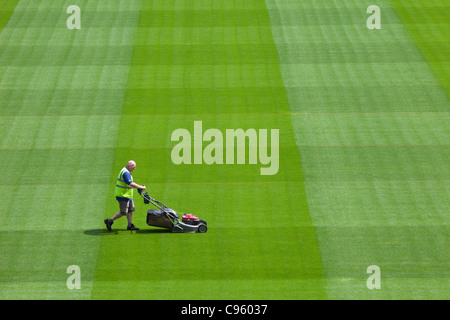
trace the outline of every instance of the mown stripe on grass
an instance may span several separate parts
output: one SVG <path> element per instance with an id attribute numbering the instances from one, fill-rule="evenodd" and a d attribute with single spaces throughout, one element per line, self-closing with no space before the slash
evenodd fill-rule
<path id="1" fill-rule="evenodd" d="M 7 24 L 11 17 L 17 4 L 20 0 L 0 0 L 0 33 L 6 24 Z"/>
<path id="2" fill-rule="evenodd" d="M 429 5 L 429 1 L 419 0 L 412 3 L 400 0 L 389 0 L 398 17 L 402 22 L 405 29 L 419 51 L 423 57 L 423 60 L 429 65 L 431 70 L 441 86 L 445 91 L 448 97 L 450 97 L 450 63 L 449 65 L 450 57 L 450 23 L 449 19 L 450 13 L 450 6 L 448 1 L 443 0 L 433 1 L 433 5 Z"/>
<path id="3" fill-rule="evenodd" d="M 66 6 L 63 2 L 47 1 L 20 1 L 0 34 L 1 53 L 0 92 L 1 109 L 2 134 L 1 145 L 6 148 L 0 154 L 0 169 L 6 173 L 0 177 L 2 192 L 10 194 L 10 200 L 0 211 L 1 220 L 5 223 L 0 234 L 0 269 L 1 279 L 0 298 L 8 299 L 86 299 L 90 297 L 100 239 L 88 231 L 103 225 L 109 183 L 118 121 L 122 104 L 131 50 L 122 50 L 113 67 L 109 64 L 108 46 L 122 45 L 128 41 L 131 28 L 121 28 L 121 19 L 128 19 L 130 15 L 122 16 L 120 8 L 131 7 L 130 1 L 95 1 L 99 8 L 88 6 L 87 1 L 79 1 L 86 28 L 70 31 L 66 26 Z M 69 290 L 66 285 L 68 265 L 78 265 L 81 270 L 81 290 Z M 99 11 L 107 28 L 98 28 L 88 23 L 92 13 Z M 116 12 L 113 19 L 99 9 L 105 5 Z M 94 59 L 97 64 L 104 59 L 107 64 L 90 67 Z M 99 47 L 89 46 L 95 42 Z M 48 66 L 50 60 L 54 62 L 52 66 Z"/>
<path id="4" fill-rule="evenodd" d="M 328 296 L 333 299 L 448 298 L 448 251 L 444 248 L 448 239 L 448 203 L 449 153 L 447 144 L 449 133 L 445 119 L 448 115 L 448 98 L 440 83 L 430 71 L 429 62 L 417 49 L 388 1 L 381 1 L 382 29 L 369 31 L 365 25 L 367 6 L 374 4 L 369 1 L 348 0 L 337 3 L 319 3 L 315 1 L 286 1 L 268 0 L 271 16 L 276 22 L 273 29 L 280 56 L 282 72 L 287 88 L 291 110 L 299 114 L 292 117 L 294 130 L 301 155 L 310 212 L 315 226 L 324 269 Z M 448 70 L 445 55 L 445 32 L 447 25 L 440 12 L 439 1 L 427 5 L 426 13 L 436 12 L 437 23 L 433 24 L 432 15 L 414 22 L 416 8 L 407 1 L 398 1 L 402 12 L 408 12 L 407 29 L 410 25 L 422 31 L 429 30 L 439 49 L 430 60 L 443 70 Z M 382 271 L 382 290 L 370 291 L 366 285 L 368 265 L 379 265 Z M 353 24 L 340 23 L 340 17 L 350 17 Z"/>
<path id="5" fill-rule="evenodd" d="M 167 234 L 145 225 L 146 207 L 137 195 L 134 222 L 144 231 L 134 234 L 119 233 L 113 237 L 103 237 L 92 298 L 182 299 L 275 299 L 324 298 L 321 263 L 305 197 L 300 162 L 290 119 L 286 114 L 289 110 L 278 64 L 278 58 L 270 29 L 270 22 L 264 1 L 231 2 L 227 1 L 203 2 L 198 11 L 190 1 L 144 2 L 135 44 L 115 155 L 113 176 L 131 158 L 138 161 L 134 176 L 138 183 L 147 185 L 151 194 L 177 211 L 194 213 L 208 221 L 209 231 L 202 235 Z M 203 121 L 204 128 L 280 129 L 280 170 L 276 176 L 261 176 L 257 165 L 174 165 L 171 160 L 171 132 L 178 128 L 192 129 L 195 120 Z M 120 230 L 126 226 L 123 218 L 112 226 Z M 167 146 L 156 151 L 152 146 Z M 155 10 L 163 5 L 164 10 Z M 110 201 L 116 207 L 115 199 Z"/>

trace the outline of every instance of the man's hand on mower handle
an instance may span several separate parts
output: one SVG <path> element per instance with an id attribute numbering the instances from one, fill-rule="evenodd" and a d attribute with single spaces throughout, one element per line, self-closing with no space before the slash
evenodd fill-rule
<path id="1" fill-rule="evenodd" d="M 130 186 L 136 188 L 140 190 L 146 190 L 146 186 L 142 186 L 137 184 L 133 182 L 131 182 Z"/>

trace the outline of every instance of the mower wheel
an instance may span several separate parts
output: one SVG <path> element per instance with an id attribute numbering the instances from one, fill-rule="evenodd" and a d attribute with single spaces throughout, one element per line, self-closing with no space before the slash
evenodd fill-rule
<path id="1" fill-rule="evenodd" d="M 207 230 L 207 226 L 203 224 L 200 224 L 198 227 L 198 232 L 201 233 L 205 233 Z"/>

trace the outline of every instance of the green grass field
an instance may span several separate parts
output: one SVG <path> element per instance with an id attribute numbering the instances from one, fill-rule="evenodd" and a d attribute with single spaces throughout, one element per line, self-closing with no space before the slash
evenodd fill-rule
<path id="1" fill-rule="evenodd" d="M 4 198 L 0 210 L 0 299 L 450 299 L 450 80 L 450 2 L 442 0 L 347 0 L 333 1 L 295 0 L 148 0 L 50 1 L 0 0 L 0 191 Z M 279 129 L 279 169 L 276 175 L 260 175 L 261 164 L 222 164 L 173 164 L 171 133 L 180 127 L 193 131 L 195 121 L 201 121 L 205 129 Z M 109 233 L 102 222 L 119 210 L 113 192 L 118 172 L 131 158 L 137 162 L 133 180 L 148 187 L 149 194 L 177 211 L 194 213 L 209 223 L 207 234 L 173 234 L 144 224 L 148 208 L 135 191 L 136 210 L 133 221 L 142 230 L 135 232 L 126 231 L 126 218 L 118 219 Z M 381 8 L 381 29 L 368 30 L 366 7 L 375 4 Z M 67 289 L 67 267 L 75 264 L 81 268 L 81 289 Z M 81 29 L 69 30 L 66 25 L 70 4 L 81 8 Z M 380 266 L 381 289 L 367 288 L 367 267 Z"/>

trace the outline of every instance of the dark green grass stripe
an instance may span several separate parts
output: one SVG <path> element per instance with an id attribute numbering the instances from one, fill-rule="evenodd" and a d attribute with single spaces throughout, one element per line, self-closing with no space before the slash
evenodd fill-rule
<path id="1" fill-rule="evenodd" d="M 430 67 L 434 75 L 446 93 L 448 98 L 450 95 L 450 33 L 450 25 L 449 21 L 450 13 L 450 7 L 446 1 L 439 1 L 436 3 L 442 3 L 442 6 L 429 6 L 428 1 L 415 1 L 415 5 L 405 6 L 403 1 L 395 0 L 390 0 L 391 5 L 395 10 L 404 27 L 427 63 Z"/>
<path id="2" fill-rule="evenodd" d="M 13 12 L 19 0 L 0 0 L 0 32 L 6 25 L 10 19 Z"/>
<path id="3" fill-rule="evenodd" d="M 402 20 L 403 25 L 405 25 L 408 30 L 409 26 L 407 25 L 413 25 L 413 29 L 414 28 L 421 24 L 430 24 L 434 25 L 439 24 L 449 24 L 450 6 L 447 1 L 447 5 L 437 6 L 429 6 L 429 1 L 416 1 L 406 6 L 402 2 L 404 1 L 390 0 L 393 7 L 397 14 Z M 444 4 L 445 1 L 439 1 Z"/>
<path id="4" fill-rule="evenodd" d="M 200 65 L 204 64 L 206 54 L 206 60 L 213 64 L 248 64 L 269 62 L 264 56 L 254 55 L 255 51 L 263 52 L 276 58 L 277 54 L 272 44 L 241 44 L 227 45 L 211 44 L 210 46 L 185 44 L 181 45 L 165 45 L 137 45 L 133 48 L 136 59 L 134 65 Z M 58 45 L 38 46 L 11 45 L 0 52 L 0 65 L 19 66 L 56 66 L 63 65 L 67 66 L 100 65 L 128 65 L 127 56 L 130 48 L 126 45 L 85 45 L 73 46 L 67 54 L 67 47 Z M 31 55 L 35 58 L 26 61 L 23 57 Z M 277 62 L 273 59 L 272 63 Z"/>
<path id="5" fill-rule="evenodd" d="M 141 15 L 131 65 L 115 154 L 112 176 L 131 158 L 139 163 L 134 174 L 136 182 L 148 185 L 150 193 L 178 211 L 196 213 L 207 220 L 210 230 L 205 235 L 174 235 L 156 231 L 144 225 L 146 207 L 136 194 L 136 222 L 144 231 L 133 235 L 118 232 L 117 237 L 102 237 L 92 298 L 211 299 L 267 299 L 325 298 L 325 291 L 322 281 L 322 266 L 305 196 L 299 157 L 288 111 L 289 107 L 278 64 L 278 58 L 269 26 L 270 22 L 264 1 L 251 1 L 256 10 L 229 10 L 229 1 L 215 2 L 213 10 L 154 10 L 146 3 Z M 170 159 L 171 146 L 170 133 L 181 126 L 192 130 L 193 120 L 202 120 L 205 128 L 280 128 L 280 147 L 280 172 L 275 177 L 259 176 L 259 167 L 248 165 L 195 165 L 175 166 Z M 212 43 L 210 37 L 200 37 L 214 30 L 235 30 Z M 125 225 L 123 219 L 113 226 L 120 230 Z M 183 5 L 177 2 L 163 2 L 169 6 Z M 117 205 L 111 196 L 111 209 Z M 170 117 L 155 117 L 154 114 L 164 114 Z M 257 46 L 242 45 L 249 41 Z M 194 38 L 195 46 L 188 45 Z M 152 146 L 162 147 L 157 151 Z M 244 117 L 245 112 L 253 115 Z"/>
<path id="6" fill-rule="evenodd" d="M 264 9 L 228 10 L 185 10 L 141 10 L 140 28 L 165 25 L 169 20 L 173 27 L 180 27 L 184 28 L 195 27 L 227 27 L 231 25 L 235 27 L 242 26 L 246 27 L 251 26 L 258 26 L 265 23 L 267 11 L 264 7 Z"/>

